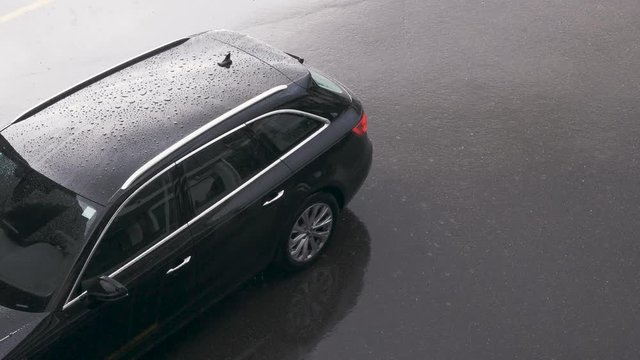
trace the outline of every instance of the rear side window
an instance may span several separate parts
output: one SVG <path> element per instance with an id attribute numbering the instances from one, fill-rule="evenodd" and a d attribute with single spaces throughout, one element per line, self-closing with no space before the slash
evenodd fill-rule
<path id="1" fill-rule="evenodd" d="M 280 113 L 260 119 L 248 125 L 258 138 L 272 148 L 279 156 L 283 155 L 323 126 L 323 123 L 310 117 L 289 113 Z"/>
<path id="2" fill-rule="evenodd" d="M 246 130 L 239 130 L 214 143 L 183 161 L 183 169 L 186 179 L 186 191 L 196 215 L 203 212 L 275 161 L 277 159 L 276 155 L 254 139 Z"/>
<path id="3" fill-rule="evenodd" d="M 105 274 L 109 274 L 116 270 L 144 249 L 161 240 L 180 227 L 180 222 L 178 208 L 178 200 L 176 196 L 174 183 L 168 171 L 143 188 L 139 193 L 132 197 L 114 220 L 101 241 L 85 272 L 85 279 Z"/>

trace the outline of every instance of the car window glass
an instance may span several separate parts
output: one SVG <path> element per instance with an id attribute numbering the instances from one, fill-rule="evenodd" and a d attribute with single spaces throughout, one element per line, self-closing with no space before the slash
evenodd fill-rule
<path id="1" fill-rule="evenodd" d="M 43 310 L 54 292 L 59 288 L 78 257 L 85 243 L 88 230 L 100 211 L 100 207 L 60 186 L 29 167 L 20 158 L 0 136 L 0 306 L 26 311 L 38 312 Z"/>
<path id="2" fill-rule="evenodd" d="M 312 70 L 311 73 L 313 79 L 316 83 L 320 87 L 333 92 L 337 94 L 343 94 L 344 92 L 341 87 L 327 77 L 323 75 L 317 70 Z"/>
<path id="3" fill-rule="evenodd" d="M 194 210 L 196 214 L 200 214 L 272 163 L 277 160 L 277 156 L 259 143 L 246 130 L 239 130 L 223 138 L 188 158 L 183 163 L 183 168 L 186 179 L 185 186 Z"/>
<path id="4" fill-rule="evenodd" d="M 336 80 L 334 80 L 318 71 L 317 69 L 310 69 L 310 73 L 313 81 L 317 86 L 321 88 L 329 91 L 346 99 L 350 102 L 352 101 L 352 97 L 345 89 L 343 85 Z"/>
<path id="5" fill-rule="evenodd" d="M 323 123 L 310 117 L 289 113 L 282 113 L 266 117 L 249 124 L 249 128 L 255 133 L 260 140 L 270 145 L 280 156 L 284 154 L 313 133 L 322 127 Z"/>
<path id="6" fill-rule="evenodd" d="M 86 279 L 101 275 L 107 275 L 116 270 L 145 249 L 167 236 L 176 229 L 180 227 L 178 208 L 178 200 L 176 196 L 174 183 L 169 172 L 167 172 L 156 179 L 131 198 L 113 221 L 100 243 L 85 272 L 84 277 Z"/>

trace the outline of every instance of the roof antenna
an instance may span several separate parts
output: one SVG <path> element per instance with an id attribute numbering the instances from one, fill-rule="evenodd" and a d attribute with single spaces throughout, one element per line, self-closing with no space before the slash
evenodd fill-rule
<path id="1" fill-rule="evenodd" d="M 226 68 L 230 68 L 231 64 L 233 63 L 231 59 L 231 54 L 229 51 L 228 53 L 223 61 L 218 63 L 219 66 L 222 67 Z"/>

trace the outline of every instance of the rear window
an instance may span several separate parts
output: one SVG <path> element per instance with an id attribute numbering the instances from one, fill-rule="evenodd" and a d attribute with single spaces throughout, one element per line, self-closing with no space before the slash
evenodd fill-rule
<path id="1" fill-rule="evenodd" d="M 195 213 L 200 214 L 209 208 L 257 174 L 277 159 L 274 153 L 268 151 L 245 130 L 239 130 L 212 144 L 185 160 L 182 164 L 186 179 L 186 190 Z"/>
<path id="2" fill-rule="evenodd" d="M 256 135 L 260 140 L 273 149 L 271 150 L 281 156 L 286 153 L 322 127 L 324 123 L 306 116 L 290 113 L 279 113 L 255 121 L 248 125 L 248 126 Z"/>

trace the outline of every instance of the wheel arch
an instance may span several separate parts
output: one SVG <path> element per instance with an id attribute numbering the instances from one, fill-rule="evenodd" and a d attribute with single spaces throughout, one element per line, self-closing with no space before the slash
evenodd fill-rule
<path id="1" fill-rule="evenodd" d="M 345 204 L 345 199 L 344 192 L 339 186 L 333 185 L 329 185 L 321 188 L 316 192 L 324 192 L 329 194 L 333 196 L 336 200 L 340 209 L 342 210 L 344 208 Z"/>

